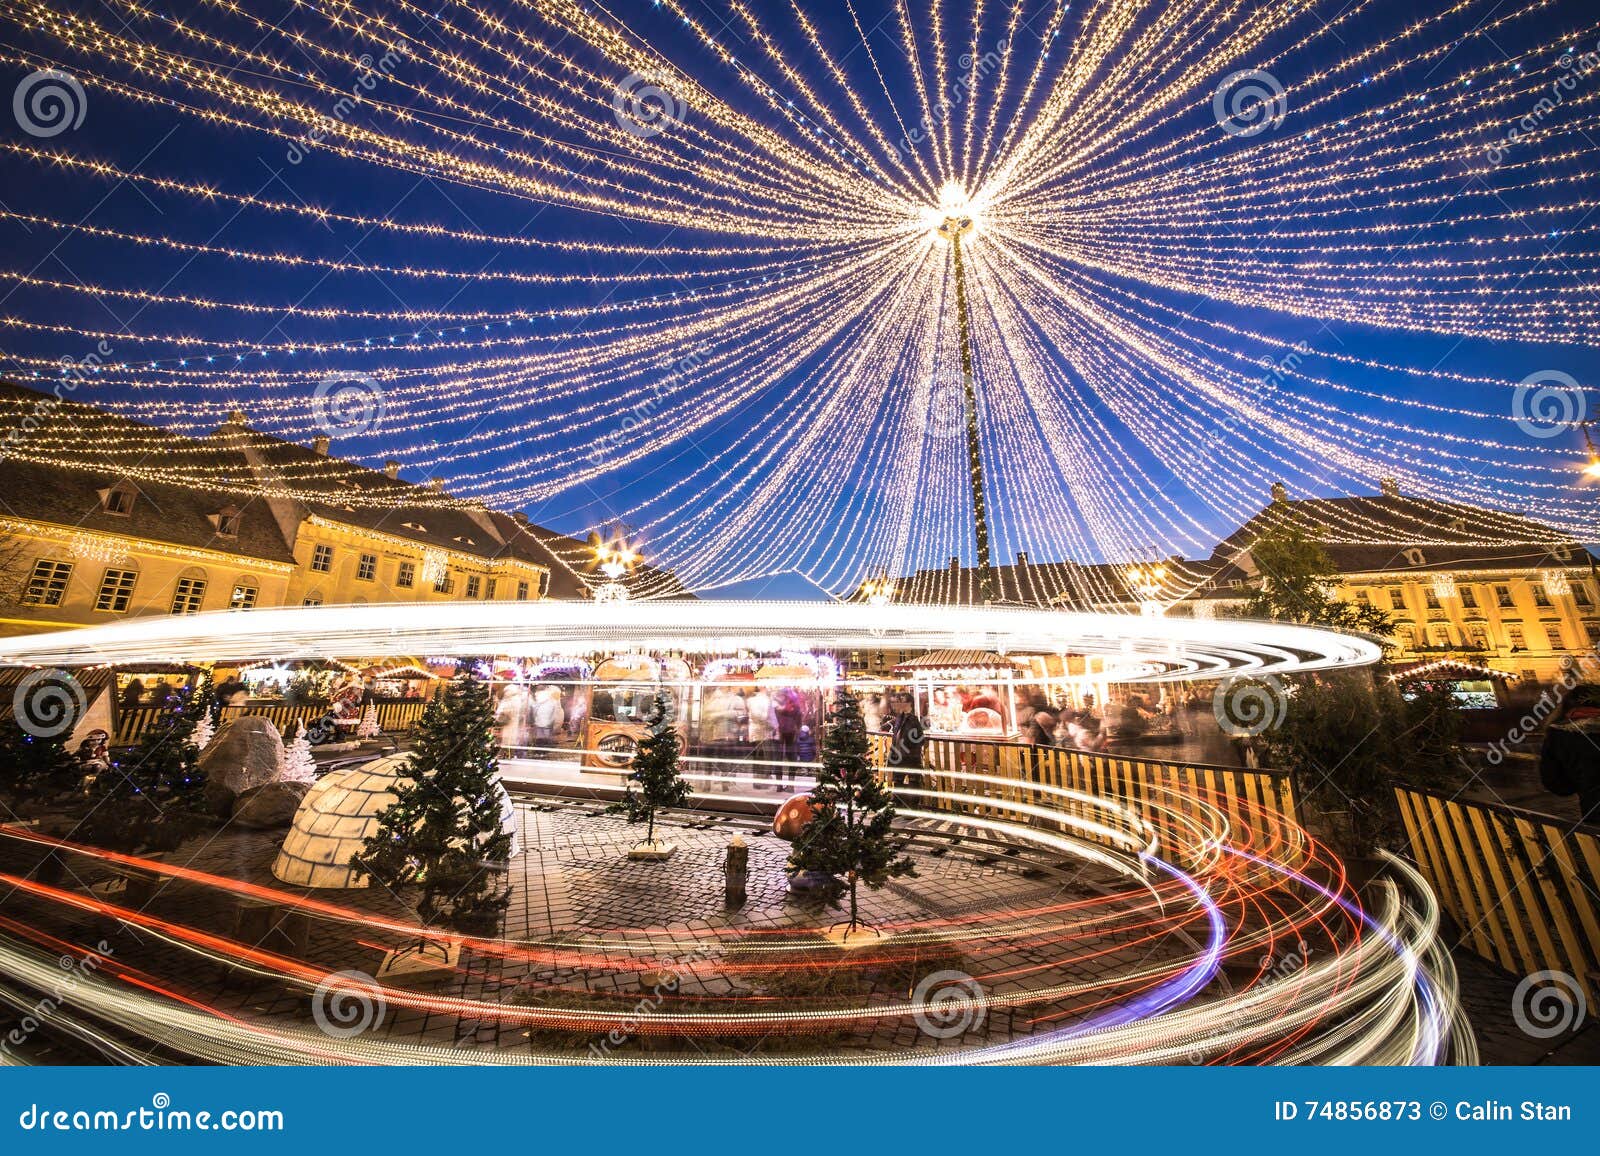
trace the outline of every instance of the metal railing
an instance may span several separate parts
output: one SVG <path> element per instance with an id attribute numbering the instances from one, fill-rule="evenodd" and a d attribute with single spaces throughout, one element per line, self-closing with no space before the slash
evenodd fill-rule
<path id="1" fill-rule="evenodd" d="M 1412 857 L 1462 931 L 1462 944 L 1518 976 L 1553 970 L 1566 973 L 1582 987 L 1592 1007 L 1600 993 L 1600 830 L 1514 807 L 1454 799 L 1435 792 L 1397 787 L 1395 791 Z"/>

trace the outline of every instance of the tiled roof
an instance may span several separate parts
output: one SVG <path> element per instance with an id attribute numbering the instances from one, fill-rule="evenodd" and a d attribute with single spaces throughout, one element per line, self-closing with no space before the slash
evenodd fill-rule
<path id="1" fill-rule="evenodd" d="M 294 561 L 291 550 L 266 504 L 143 479 L 133 485 L 138 493 L 128 516 L 105 511 L 102 491 L 127 480 L 110 471 L 28 462 L 4 451 L 15 443 L 25 454 L 29 438 L 67 442 L 91 461 L 98 446 L 137 439 L 149 443 L 154 454 L 167 449 L 189 463 L 215 470 L 244 490 L 253 484 L 244 457 L 211 440 L 200 441 L 125 419 L 104 410 L 0 380 L 0 514 L 21 519 L 287 563 Z M 214 519 L 223 506 L 236 502 L 240 510 L 238 536 L 218 534 Z"/>
<path id="2" fill-rule="evenodd" d="M 1341 574 L 1389 571 L 1522 570 L 1587 564 L 1586 551 L 1574 538 L 1525 516 L 1484 510 L 1456 503 L 1426 502 L 1391 493 L 1371 496 L 1306 499 L 1271 503 L 1218 545 L 1211 558 L 1215 582 L 1222 584 L 1248 576 L 1237 561 L 1261 535 L 1279 527 L 1301 525 L 1320 541 Z"/>

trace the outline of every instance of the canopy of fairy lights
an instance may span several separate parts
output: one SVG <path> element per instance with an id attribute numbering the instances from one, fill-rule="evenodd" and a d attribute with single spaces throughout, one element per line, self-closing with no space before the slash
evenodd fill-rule
<path id="1" fill-rule="evenodd" d="M 1537 353 L 1525 377 L 1443 367 L 1416 342 L 1531 342 L 1543 350 L 1592 347 L 1600 336 L 1594 132 L 1600 95 L 1600 12 L 1579 3 L 1342 0 L 1239 10 L 1201 0 L 862 0 L 609 6 L 576 0 L 210 2 L 170 12 L 129 0 L 69 12 L 50 0 L 5 0 L 0 56 L 12 68 L 58 71 L 58 93 L 96 116 L 141 117 L 270 146 L 276 176 L 264 181 L 191 146 L 185 168 L 85 147 L 70 130 L 7 135 L 0 154 L 36 182 L 135 188 L 161 210 L 144 223 L 0 207 L 0 224 L 104 252 L 92 269 L 0 263 L 8 368 L 172 429 L 207 436 L 239 409 L 256 429 L 299 441 L 331 432 L 345 458 L 374 465 L 391 456 L 446 483 L 403 501 L 539 507 L 645 476 L 611 511 L 655 562 L 694 590 L 793 569 L 836 593 L 894 574 L 900 601 L 939 600 L 953 556 L 970 562 L 975 528 L 966 432 L 978 424 L 996 558 L 1115 563 L 1199 554 L 1258 509 L 1274 481 L 1297 493 L 1370 493 L 1389 478 L 1424 511 L 1406 539 L 1502 543 L 1558 534 L 1600 539 L 1594 496 L 1574 488 L 1592 391 Z M 138 435 L 83 444 L 53 430 L 6 447 L 18 457 L 253 494 L 262 484 Z M 503 228 L 432 219 L 358 195 L 381 177 L 561 219 L 561 228 Z M 954 308 L 954 235 L 965 260 L 978 421 L 965 412 Z M 1315 513 L 1330 540 L 1388 543 L 1396 530 L 1352 506 Z M 1060 584 L 1078 608 L 1120 600 L 1115 577 L 1087 567 Z M 352 469 L 343 502 L 380 506 L 403 500 Z M 181 260 L 182 279 L 140 278 L 140 260 Z M 272 484 L 292 496 L 310 484 L 290 463 Z M 1381 357 L 1339 335 L 1392 335 Z M 1506 513 L 1534 504 L 1546 531 Z M 311 166 L 351 178 L 310 184 Z"/>
<path id="2" fill-rule="evenodd" d="M 530 656 L 597 652 L 666 651 L 724 654 L 820 649 L 950 649 L 977 641 L 987 649 L 1016 654 L 1105 656 L 1136 681 L 1164 681 L 1252 674 L 1272 675 L 1366 664 L 1381 657 L 1381 645 L 1364 637 L 1286 623 L 1225 621 L 996 608 L 652 600 L 609 604 L 600 610 L 586 602 L 380 604 L 262 609 L 136 619 L 66 632 L 0 639 L 0 662 L 56 667 L 170 660 L 217 662 L 248 655 L 269 661 L 399 651 L 445 656 L 486 655 Z"/>

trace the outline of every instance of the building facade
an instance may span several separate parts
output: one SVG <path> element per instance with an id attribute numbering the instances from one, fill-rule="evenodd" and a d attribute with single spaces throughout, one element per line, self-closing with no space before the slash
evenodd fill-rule
<path id="1" fill-rule="evenodd" d="M 0 382 L 0 633 L 31 633 L 97 624 L 132 616 L 261 607 L 459 600 L 517 601 L 590 597 L 589 543 L 537 527 L 525 517 L 447 501 L 436 481 L 420 485 L 401 479 L 398 461 L 377 471 L 333 456 L 328 438 L 303 447 L 254 430 L 239 413 L 207 438 L 187 437 L 10 383 Z M 95 445 L 137 441 L 155 461 L 167 458 L 220 481 L 216 490 L 125 478 L 93 468 Z M 83 458 L 75 468 L 25 460 L 29 438 Z M 642 566 L 640 576 L 660 587 L 664 572 Z"/>

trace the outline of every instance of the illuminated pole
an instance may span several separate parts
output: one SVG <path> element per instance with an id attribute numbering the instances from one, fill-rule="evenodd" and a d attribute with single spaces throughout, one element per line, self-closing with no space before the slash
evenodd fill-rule
<path id="1" fill-rule="evenodd" d="M 975 221 L 965 212 L 945 217 L 939 228 L 939 234 L 952 242 L 953 250 L 959 344 L 963 378 L 963 397 L 970 481 L 972 492 L 980 592 L 983 603 L 994 601 L 994 587 L 986 507 L 984 478 L 970 331 L 969 308 L 967 300 L 961 238 L 972 231 Z"/>

